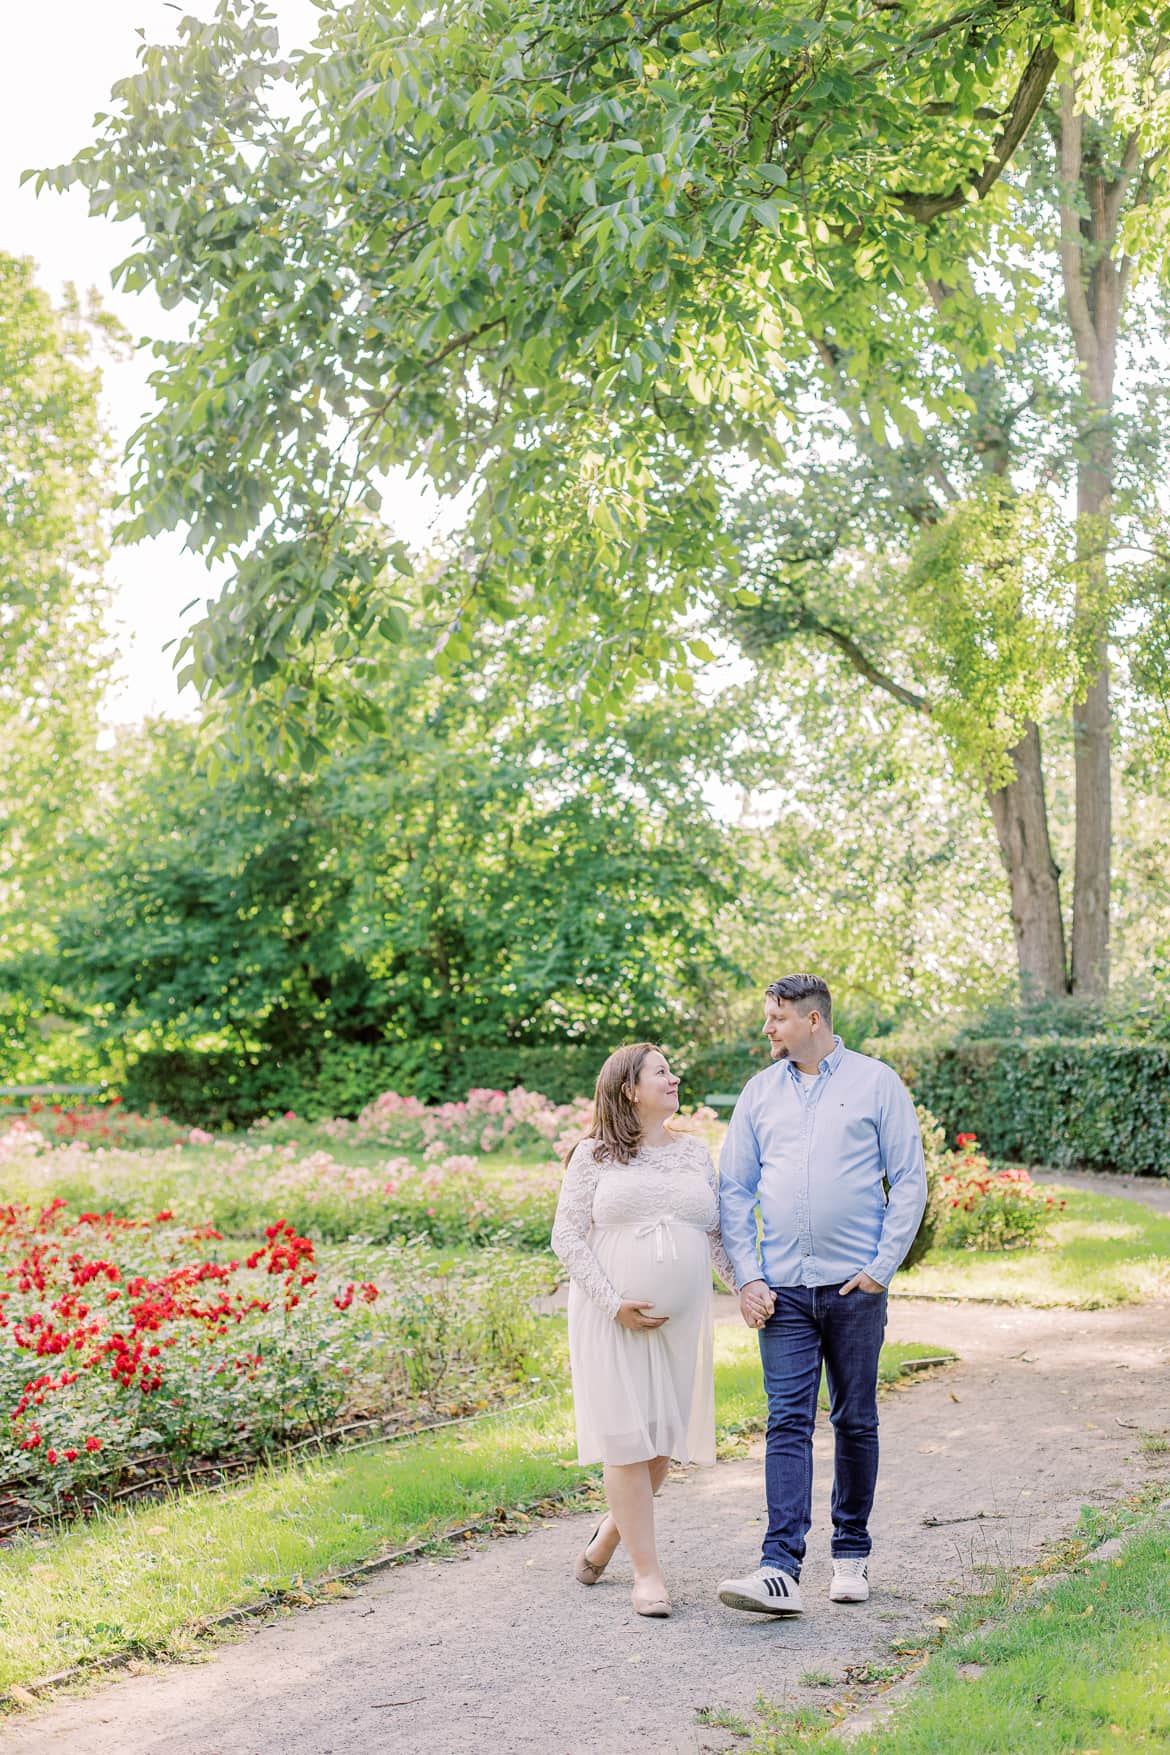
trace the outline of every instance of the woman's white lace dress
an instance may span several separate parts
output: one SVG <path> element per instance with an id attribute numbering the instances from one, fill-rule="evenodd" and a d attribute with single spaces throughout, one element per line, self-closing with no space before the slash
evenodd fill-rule
<path id="1" fill-rule="evenodd" d="M 568 1310 L 569 1344 L 580 1462 L 628 1464 L 661 1455 L 708 1465 L 715 1463 L 710 1267 L 733 1288 L 735 1275 L 720 1240 L 714 1166 L 703 1143 L 681 1134 L 666 1147 L 642 1147 L 628 1165 L 594 1158 L 595 1141 L 582 1141 L 568 1161 L 558 1204 L 551 1245 L 571 1276 Z M 633 1332 L 615 1321 L 618 1308 L 626 1300 L 648 1300 L 669 1319 L 658 1329 Z"/>

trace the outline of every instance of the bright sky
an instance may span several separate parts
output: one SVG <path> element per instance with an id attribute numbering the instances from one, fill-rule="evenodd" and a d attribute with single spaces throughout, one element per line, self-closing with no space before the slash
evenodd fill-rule
<path id="1" fill-rule="evenodd" d="M 33 194 L 32 185 L 18 186 L 21 171 L 64 163 L 91 138 L 93 114 L 107 107 L 112 84 L 134 71 L 139 27 L 152 42 L 170 39 L 181 11 L 209 17 L 214 0 L 191 0 L 180 9 L 161 0 L 41 0 L 26 9 L 9 0 L 0 29 L 0 49 L 9 72 L 8 94 L 0 113 L 0 250 L 34 258 L 42 285 L 55 298 L 66 281 L 95 288 L 135 337 L 183 333 L 183 314 L 165 311 L 148 295 L 123 296 L 111 289 L 111 270 L 134 243 L 134 228 L 88 217 L 82 192 Z M 122 676 L 107 705 L 112 721 L 138 720 L 150 712 L 183 712 L 164 645 L 181 631 L 180 610 L 194 598 L 214 592 L 218 581 L 175 535 L 116 550 L 112 564 Z M 108 362 L 103 371 L 109 423 L 123 445 L 149 408 L 148 359 L 141 356 L 128 364 Z M 403 482 L 384 508 L 408 541 L 424 541 L 428 518 L 419 492 Z M 271 0 L 285 49 L 311 41 L 316 14 L 309 0 Z"/>

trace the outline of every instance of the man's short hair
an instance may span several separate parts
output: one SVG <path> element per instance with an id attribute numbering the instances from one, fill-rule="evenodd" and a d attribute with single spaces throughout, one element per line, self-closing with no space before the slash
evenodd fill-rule
<path id="1" fill-rule="evenodd" d="M 803 1017 L 814 1009 L 820 1012 L 827 1026 L 832 1027 L 832 1000 L 828 985 L 822 977 L 805 973 L 782 977 L 769 985 L 765 993 L 777 1001 L 786 1001 L 794 1005 Z"/>

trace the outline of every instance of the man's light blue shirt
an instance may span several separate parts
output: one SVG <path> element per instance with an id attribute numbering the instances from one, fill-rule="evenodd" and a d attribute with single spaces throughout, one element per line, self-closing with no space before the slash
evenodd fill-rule
<path id="1" fill-rule="evenodd" d="M 845 1282 L 861 1271 L 887 1286 L 914 1239 L 924 1211 L 927 1192 L 922 1142 L 912 1099 L 896 1073 L 882 1061 L 848 1050 L 837 1036 L 833 1050 L 821 1061 L 817 1078 L 806 1085 L 792 1061 L 776 1061 L 749 1080 L 736 1105 L 720 1157 L 720 1217 L 723 1241 L 741 1285 L 762 1278 L 771 1286 L 815 1286 Z M 756 1208 L 762 1220 L 762 1235 L 757 1246 Z"/>

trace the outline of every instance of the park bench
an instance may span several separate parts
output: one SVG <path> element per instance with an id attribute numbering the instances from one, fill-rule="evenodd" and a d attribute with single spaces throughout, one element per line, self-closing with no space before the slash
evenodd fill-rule
<path id="1" fill-rule="evenodd" d="M 54 1083 L 56 1084 L 12 1085 L 0 1086 L 0 1116 L 18 1116 L 28 1113 L 27 1106 L 19 1108 L 9 1106 L 9 1098 L 50 1098 L 67 1095 L 88 1095 L 101 1092 L 103 1087 L 99 1084 Z"/>
<path id="2" fill-rule="evenodd" d="M 723 1107 L 733 1108 L 738 1100 L 739 1093 L 710 1093 L 703 1098 L 703 1104 L 711 1108 L 716 1109 Z"/>

